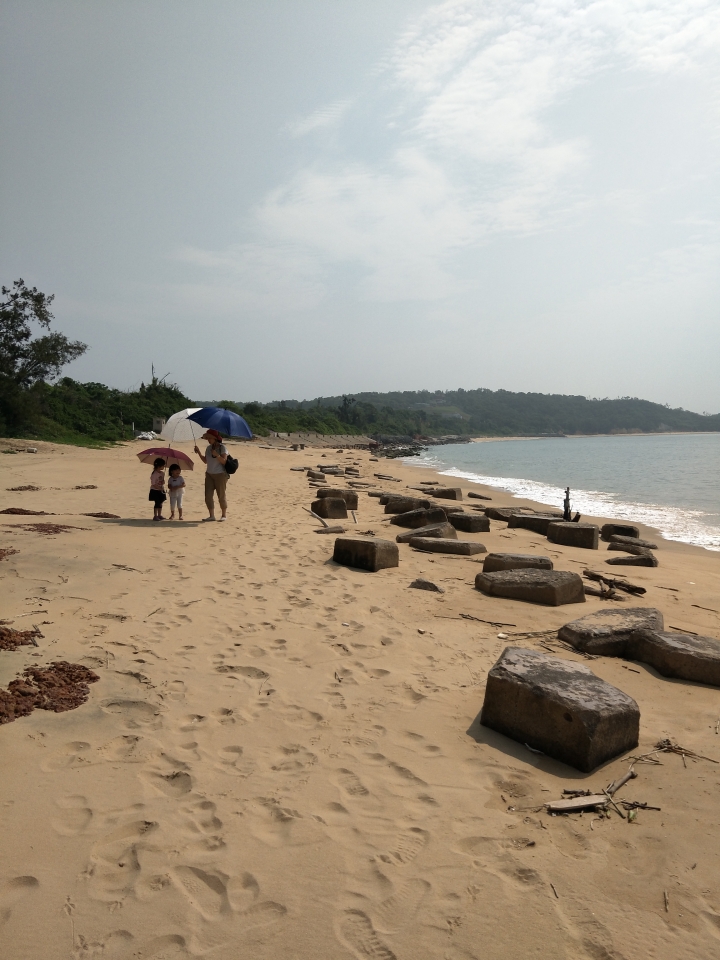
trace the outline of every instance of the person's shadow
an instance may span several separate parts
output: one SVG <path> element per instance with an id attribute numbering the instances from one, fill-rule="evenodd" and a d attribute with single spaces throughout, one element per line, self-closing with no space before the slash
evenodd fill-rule
<path id="1" fill-rule="evenodd" d="M 153 526 L 156 521 L 151 518 L 143 519 L 121 518 L 96 518 L 100 524 L 139 527 Z M 168 518 L 164 518 L 163 522 L 164 526 L 181 527 L 179 528 L 192 527 L 200 525 L 202 521 L 196 520 L 168 521 Z"/>

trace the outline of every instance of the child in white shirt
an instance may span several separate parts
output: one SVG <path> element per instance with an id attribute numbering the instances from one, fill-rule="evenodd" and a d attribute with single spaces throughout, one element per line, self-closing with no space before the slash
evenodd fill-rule
<path id="1" fill-rule="evenodd" d="M 168 488 L 171 512 L 170 519 L 174 519 L 176 506 L 177 507 L 179 519 L 183 520 L 182 502 L 185 485 L 185 481 L 181 474 L 181 469 L 179 465 L 175 464 L 170 467 L 169 471 Z"/>

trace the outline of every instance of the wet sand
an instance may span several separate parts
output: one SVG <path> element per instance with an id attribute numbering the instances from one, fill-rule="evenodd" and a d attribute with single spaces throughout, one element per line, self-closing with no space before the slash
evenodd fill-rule
<path id="1" fill-rule="evenodd" d="M 316 534 L 305 476 L 290 466 L 357 461 L 366 479 L 394 492 L 441 476 L 394 461 L 370 462 L 368 453 L 285 452 L 238 444 L 239 472 L 229 480 L 229 520 L 205 525 L 202 469 L 186 475 L 185 521 L 153 523 L 147 496 L 150 468 L 137 464 L 133 444 L 97 451 L 39 443 L 37 454 L 0 455 L 0 506 L 46 511 L 55 517 L 0 516 L 0 547 L 18 550 L 0 562 L 3 619 L 16 629 L 40 628 L 39 645 L 0 651 L 0 684 L 4 687 L 27 667 L 63 659 L 97 673 L 86 704 L 64 714 L 39 710 L 1 728 L 3 840 L 0 856 L 0 928 L 6 960 L 86 958 L 317 958 L 490 960 L 527 957 L 602 960 L 712 958 L 720 951 L 720 765 L 662 753 L 660 765 L 643 763 L 622 796 L 658 807 L 630 823 L 616 814 L 552 817 L 538 807 L 567 787 L 600 789 L 628 770 L 626 756 L 587 776 L 483 728 L 478 722 L 487 672 L 508 643 L 582 659 L 550 638 L 514 638 L 514 634 L 550 630 L 607 604 L 598 599 L 555 609 L 484 597 L 472 587 L 483 558 L 451 558 L 401 548 L 399 568 L 371 574 L 336 566 L 331 560 L 334 537 Z M 642 605 L 659 607 L 667 625 L 720 638 L 720 554 L 656 538 L 658 569 L 606 567 L 606 545 L 597 552 L 557 546 L 534 533 L 492 521 L 490 534 L 460 534 L 493 550 L 549 554 L 557 569 L 610 571 L 648 588 Z M 662 678 L 645 665 L 602 657 L 583 664 L 636 699 L 641 709 L 640 755 L 668 737 L 698 754 L 720 760 L 720 690 Z M 357 531 L 386 531 L 382 506 L 361 492 Z M 534 505 L 465 481 L 461 487 L 489 495 L 493 505 Z M 416 576 L 433 580 L 445 590 L 441 596 L 408 588 Z M 52 535 L 34 532 L 34 521 L 74 528 Z M 81 516 L 92 511 L 118 514 L 120 521 Z M 400 483 L 374 481 L 375 472 L 395 475 Z M 6 488 L 30 484 L 39 491 L 8 492 Z"/>

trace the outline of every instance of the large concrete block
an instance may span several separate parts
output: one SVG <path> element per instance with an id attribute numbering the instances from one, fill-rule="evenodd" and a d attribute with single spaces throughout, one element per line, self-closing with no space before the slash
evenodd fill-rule
<path id="1" fill-rule="evenodd" d="M 448 539 L 457 539 L 457 534 L 454 528 L 446 521 L 409 530 L 396 536 L 396 543 L 408 543 L 414 537 L 436 537 Z"/>
<path id="2" fill-rule="evenodd" d="M 320 480 L 324 480 L 325 476 L 323 472 L 312 470 L 307 470 L 307 476 L 309 479 Z"/>
<path id="3" fill-rule="evenodd" d="M 409 528 L 417 528 L 428 525 L 446 522 L 446 517 L 445 512 L 440 508 L 434 507 L 429 509 L 421 509 L 413 510 L 395 515 L 390 521 L 391 524 Z"/>
<path id="4" fill-rule="evenodd" d="M 323 499 L 328 497 L 335 498 L 339 498 L 343 499 L 348 509 L 354 510 L 358 510 L 358 495 L 356 491 L 328 487 L 318 490 L 317 497 Z"/>
<path id="5" fill-rule="evenodd" d="M 319 517 L 326 519 L 346 519 L 348 515 L 345 500 L 341 498 L 336 498 L 328 497 L 323 499 L 319 499 L 313 502 L 311 506 L 312 511 Z"/>
<path id="6" fill-rule="evenodd" d="M 522 554 L 504 553 L 490 553 L 483 561 L 483 572 L 488 573 L 503 570 L 530 569 L 538 569 L 553 570 L 553 563 L 551 559 L 543 556 Z"/>
<path id="7" fill-rule="evenodd" d="M 589 549 L 598 549 L 599 529 L 596 525 L 583 523 L 557 521 L 549 524 L 547 532 L 547 539 L 551 542 L 564 545 Z"/>
<path id="8" fill-rule="evenodd" d="M 639 629 L 630 636 L 627 647 L 626 658 L 648 664 L 663 676 L 720 687 L 720 641 L 710 637 L 657 631 L 646 629 Z"/>
<path id="9" fill-rule="evenodd" d="M 396 543 L 378 538 L 339 537 L 335 540 L 333 559 L 336 563 L 372 572 L 376 572 L 382 569 L 395 567 L 399 566 L 399 550 Z"/>
<path id="10" fill-rule="evenodd" d="M 487 548 L 479 542 L 431 537 L 415 537 L 410 538 L 409 543 L 411 547 L 431 552 L 468 556 L 485 553 Z"/>
<path id="11" fill-rule="evenodd" d="M 483 515 L 472 515 L 461 513 L 448 513 L 448 522 L 457 530 L 468 533 L 490 532 L 490 524 L 488 518 Z"/>
<path id="12" fill-rule="evenodd" d="M 498 507 L 494 506 L 485 508 L 485 514 L 489 519 L 501 521 L 509 522 L 510 517 L 517 515 L 532 515 L 534 511 L 526 508 L 516 507 Z"/>
<path id="13" fill-rule="evenodd" d="M 570 603 L 585 603 L 584 583 L 579 575 L 568 571 L 556 571 L 540 569 L 517 569 L 476 574 L 475 587 L 486 595 L 555 606 Z"/>
<path id="14" fill-rule="evenodd" d="M 647 540 L 614 534 L 610 536 L 609 541 L 610 545 L 607 549 L 614 549 L 611 544 L 621 544 L 633 547 L 643 547 L 652 550 L 658 549 L 658 544 Z"/>
<path id="15" fill-rule="evenodd" d="M 654 631 L 662 631 L 664 627 L 663 615 L 658 609 L 647 607 L 635 607 L 622 609 L 605 609 L 594 612 L 564 625 L 558 632 L 558 637 L 578 650 L 592 654 L 622 657 L 626 656 L 630 635 L 641 629 L 648 629 Z"/>
<path id="16" fill-rule="evenodd" d="M 435 498 L 459 501 L 463 499 L 462 491 L 461 488 L 453 488 L 449 487 L 443 488 L 439 487 L 430 491 Z"/>
<path id="17" fill-rule="evenodd" d="M 530 530 L 543 536 L 547 536 L 548 528 L 550 523 L 557 522 L 557 515 L 535 515 L 513 514 L 508 519 L 508 528 L 520 528 Z"/>
<path id="18" fill-rule="evenodd" d="M 615 557 L 604 561 L 608 564 L 613 565 L 653 567 L 658 567 L 659 563 L 656 557 L 651 554 L 636 556 L 625 556 Z"/>
<path id="19" fill-rule="evenodd" d="M 620 523 L 607 523 L 602 526 L 601 531 L 601 536 L 604 541 L 609 541 L 612 535 L 619 535 L 636 538 L 639 537 L 639 528 L 633 525 Z"/>
<path id="20" fill-rule="evenodd" d="M 628 554 L 636 556 L 652 556 L 652 549 L 630 542 L 620 543 L 610 542 L 607 549 L 610 551 L 622 552 Z"/>
<path id="21" fill-rule="evenodd" d="M 507 647 L 488 675 L 481 719 L 483 725 L 586 773 L 639 744 L 640 713 L 637 703 L 629 696 L 597 676 L 587 666 L 522 648 Z"/>
<path id="22" fill-rule="evenodd" d="M 385 504 L 385 514 L 399 514 L 409 512 L 414 510 L 436 508 L 429 500 L 409 497 L 390 497 Z"/>
<path id="23" fill-rule="evenodd" d="M 492 499 L 491 497 L 474 492 L 471 491 L 467 493 L 468 498 L 483 500 L 487 501 L 491 501 Z"/>

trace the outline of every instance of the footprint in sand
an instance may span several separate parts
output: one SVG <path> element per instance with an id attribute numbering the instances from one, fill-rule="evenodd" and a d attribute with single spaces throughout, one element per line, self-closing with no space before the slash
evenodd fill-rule
<path id="1" fill-rule="evenodd" d="M 85 832 L 94 816 L 86 798 L 80 795 L 73 795 L 56 800 L 56 804 L 60 810 L 59 815 L 51 820 L 51 825 L 56 832 L 64 836 L 73 836 Z"/>
<path id="2" fill-rule="evenodd" d="M 393 894 L 371 910 L 372 918 L 377 929 L 387 933 L 391 933 L 402 928 L 412 921 L 418 912 L 423 901 L 432 887 L 428 882 L 421 879 L 413 879 L 399 886 Z"/>
<path id="3" fill-rule="evenodd" d="M 223 874 L 210 873 L 198 868 L 190 866 L 179 866 L 172 871 L 172 875 L 178 887 L 192 905 L 205 919 L 210 921 L 219 919 L 223 914 L 229 914 L 231 910 L 227 895 L 226 881 L 227 877 Z"/>
<path id="4" fill-rule="evenodd" d="M 298 744 L 292 744 L 280 747 L 281 758 L 276 764 L 272 765 L 271 769 L 276 772 L 295 774 L 299 773 L 308 769 L 317 763 L 317 756 Z"/>
<path id="5" fill-rule="evenodd" d="M 0 928 L 10 919 L 14 905 L 39 888 L 39 881 L 33 876 L 17 876 L 0 885 Z"/>
<path id="6" fill-rule="evenodd" d="M 104 712 L 120 717 L 126 728 L 135 729 L 145 726 L 151 729 L 156 729 L 162 726 L 161 709 L 158 705 L 152 704 L 145 701 L 117 699 L 106 701 L 100 704 Z"/>
<path id="7" fill-rule="evenodd" d="M 189 793 L 192 789 L 192 779 L 189 773 L 180 770 L 176 770 L 167 774 L 148 771 L 144 771 L 140 773 L 140 778 L 151 785 L 160 792 L 169 797 L 179 797 Z"/>
<path id="8" fill-rule="evenodd" d="M 400 834 L 393 845 L 392 849 L 384 853 L 379 854 L 379 859 L 388 864 L 405 864 L 414 860 L 426 845 L 429 839 L 429 833 L 419 828 L 411 828 L 405 833 Z"/>
<path id="9" fill-rule="evenodd" d="M 360 910 L 347 910 L 338 922 L 338 932 L 340 940 L 358 957 L 362 960 L 396 960 L 396 956 L 381 940 L 378 936 L 369 917 Z"/>
<path id="10" fill-rule="evenodd" d="M 121 902 L 126 896 L 132 892 L 141 874 L 138 850 L 145 846 L 144 839 L 159 826 L 156 822 L 141 820 L 134 820 L 119 826 L 93 845 L 91 849 L 91 863 L 85 875 L 90 879 L 90 895 L 93 899 L 111 903 Z"/>
<path id="11" fill-rule="evenodd" d="M 338 772 L 337 783 L 341 790 L 348 796 L 353 798 L 366 797 L 370 795 L 368 790 L 353 771 L 342 767 Z"/>
<path id="12" fill-rule="evenodd" d="M 86 765 L 92 762 L 91 747 L 90 743 L 83 741 L 72 741 L 65 744 L 59 752 L 41 763 L 41 769 L 46 772 L 51 772 L 75 766 Z"/>
<path id="13" fill-rule="evenodd" d="M 237 745 L 231 745 L 221 748 L 218 752 L 219 763 L 218 769 L 227 774 L 244 778 L 248 777 L 256 770 L 256 765 L 252 760 L 244 758 L 244 747 Z"/>

